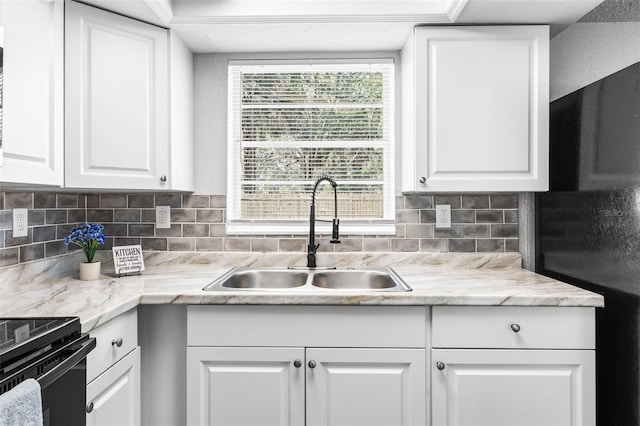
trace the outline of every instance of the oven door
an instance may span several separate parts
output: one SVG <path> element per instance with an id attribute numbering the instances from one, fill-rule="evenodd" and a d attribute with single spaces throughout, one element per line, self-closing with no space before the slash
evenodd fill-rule
<path id="1" fill-rule="evenodd" d="M 85 426 L 86 420 L 85 402 L 86 396 L 86 356 L 96 345 L 95 338 L 90 338 L 86 336 L 80 341 L 75 343 L 72 347 L 68 348 L 63 361 L 38 379 L 42 389 L 43 419 L 44 426 L 73 425 Z"/>
<path id="2" fill-rule="evenodd" d="M 18 371 L 6 380 L 12 380 L 15 385 L 28 378 L 34 378 L 40 383 L 43 409 L 43 426 L 85 426 L 86 370 L 86 356 L 96 345 L 96 339 L 83 334 L 79 338 L 34 361 L 20 367 Z"/>

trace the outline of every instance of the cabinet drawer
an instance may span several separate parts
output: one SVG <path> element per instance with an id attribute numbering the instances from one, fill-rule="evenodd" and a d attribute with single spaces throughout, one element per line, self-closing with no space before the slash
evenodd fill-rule
<path id="1" fill-rule="evenodd" d="M 138 346 L 137 319 L 137 310 L 133 309 L 92 330 L 89 334 L 96 338 L 96 348 L 87 356 L 87 383 L 88 383 L 130 352 Z M 117 341 L 122 338 L 122 345 L 118 347 L 114 341 Z"/>
<path id="2" fill-rule="evenodd" d="M 421 306 L 221 306 L 203 306 L 193 305 L 188 307 L 187 320 L 188 327 L 187 342 L 188 346 L 280 346 L 323 347 L 408 347 L 425 348 L 427 331 L 426 318 L 427 307 Z"/>
<path id="3" fill-rule="evenodd" d="M 594 308 L 580 307 L 486 307 L 440 306 L 432 309 L 432 343 L 434 348 L 535 348 L 566 349 L 595 349 L 595 315 Z"/>

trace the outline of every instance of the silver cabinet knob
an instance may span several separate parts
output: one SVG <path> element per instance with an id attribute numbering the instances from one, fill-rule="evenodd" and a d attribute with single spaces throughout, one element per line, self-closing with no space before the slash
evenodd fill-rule
<path id="1" fill-rule="evenodd" d="M 166 182 L 167 181 L 167 177 L 166 175 L 162 175 L 160 178 L 161 183 L 162 182 Z"/>
<path id="2" fill-rule="evenodd" d="M 521 329 L 520 325 L 516 323 L 514 323 L 510 325 L 511 330 L 516 333 L 518 333 Z"/>
<path id="3" fill-rule="evenodd" d="M 301 360 L 297 359 L 293 362 L 294 367 L 296 368 L 300 368 L 302 364 Z"/>
<path id="4" fill-rule="evenodd" d="M 423 177 L 420 177 L 419 181 L 421 184 L 425 184 L 426 182 L 426 177 L 422 176 Z"/>
<path id="5" fill-rule="evenodd" d="M 93 411 L 94 407 L 94 403 L 92 402 L 90 402 L 86 407 L 86 413 L 91 413 Z"/>
<path id="6" fill-rule="evenodd" d="M 436 363 L 436 368 L 441 371 L 445 369 L 445 363 L 440 361 L 439 361 L 437 362 Z"/>
<path id="7" fill-rule="evenodd" d="M 113 340 L 112 340 L 111 344 L 117 346 L 117 347 L 121 347 L 123 343 L 123 339 L 122 338 L 118 338 Z"/>
<path id="8" fill-rule="evenodd" d="M 308 363 L 308 367 L 312 369 L 314 369 L 316 366 L 316 362 L 314 360 L 310 360 Z"/>

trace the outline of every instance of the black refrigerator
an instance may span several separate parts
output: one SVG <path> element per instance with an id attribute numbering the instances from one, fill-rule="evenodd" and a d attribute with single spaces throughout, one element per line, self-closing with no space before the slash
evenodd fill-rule
<path id="1" fill-rule="evenodd" d="M 640 62 L 620 71 L 555 101 L 550 104 L 550 192 L 536 194 L 536 271 L 603 295 L 606 307 L 596 309 L 596 408 L 598 425 L 640 426 Z"/>

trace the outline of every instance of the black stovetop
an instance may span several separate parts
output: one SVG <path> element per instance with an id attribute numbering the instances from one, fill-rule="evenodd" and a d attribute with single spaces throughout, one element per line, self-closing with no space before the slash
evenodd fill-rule
<path id="1" fill-rule="evenodd" d="M 81 329 L 78 317 L 41 317 L 39 318 L 0 318 L 0 372 L 15 364 L 17 360 L 28 358 L 30 354 L 51 348 L 59 343 L 79 334 Z"/>

